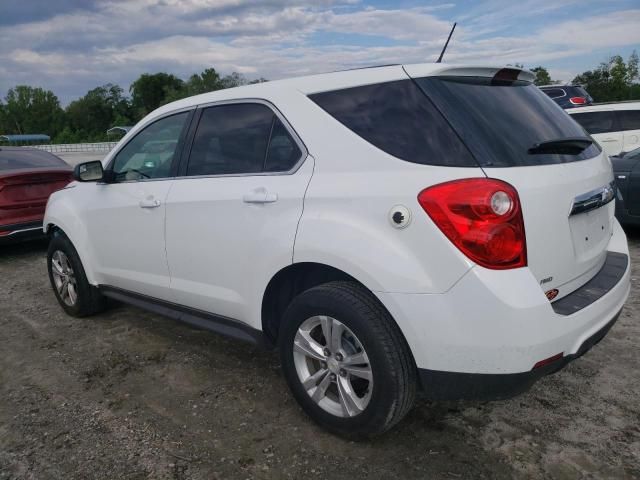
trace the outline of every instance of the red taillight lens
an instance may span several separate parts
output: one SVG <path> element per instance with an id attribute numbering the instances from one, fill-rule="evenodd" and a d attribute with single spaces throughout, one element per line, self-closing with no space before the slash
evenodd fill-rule
<path id="1" fill-rule="evenodd" d="M 516 190 L 511 185 L 499 180 L 483 178 L 473 178 L 447 182 L 427 188 L 418 194 L 418 201 L 425 211 L 451 242 L 473 261 L 487 268 L 494 269 L 512 269 L 526 266 L 526 243 L 523 218 L 519 198 Z"/>
<path id="2" fill-rule="evenodd" d="M 586 104 L 586 98 L 582 97 L 571 97 L 570 99 L 570 103 L 574 105 L 582 105 Z"/>

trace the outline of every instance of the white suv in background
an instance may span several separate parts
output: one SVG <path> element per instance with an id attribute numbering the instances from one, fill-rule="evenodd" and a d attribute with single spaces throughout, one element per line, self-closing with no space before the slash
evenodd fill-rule
<path id="1" fill-rule="evenodd" d="M 44 224 L 51 239 L 48 255 L 49 276 L 60 304 L 70 315 L 83 316 L 100 311 L 107 296 L 221 333 L 279 349 L 285 377 L 296 399 L 314 420 L 335 433 L 357 437 L 380 433 L 397 423 L 411 409 L 417 390 L 432 399 L 502 398 L 524 391 L 539 377 L 559 369 L 598 342 L 616 320 L 628 295 L 630 268 L 626 238 L 614 216 L 615 186 L 609 158 L 554 102 L 532 84 L 532 74 L 522 70 L 426 64 L 364 69 L 272 82 L 204 94 L 160 107 L 135 126 L 103 161 L 76 166 L 74 184 L 50 197 Z"/>
<path id="2" fill-rule="evenodd" d="M 567 111 L 576 121 L 582 125 L 589 134 L 600 143 L 607 154 L 612 156 L 633 150 L 640 147 L 640 102 L 636 101 L 628 102 L 602 103 L 584 107 L 574 108 Z"/>

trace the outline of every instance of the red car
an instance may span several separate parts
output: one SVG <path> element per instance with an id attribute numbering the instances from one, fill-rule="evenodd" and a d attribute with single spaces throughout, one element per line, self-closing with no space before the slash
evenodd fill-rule
<path id="1" fill-rule="evenodd" d="M 42 222 L 48 198 L 52 193 L 65 187 L 72 179 L 72 169 L 62 159 L 48 152 L 36 149 L 21 147 L 0 147 L 0 243 L 37 238 L 43 235 L 42 228 Z"/>

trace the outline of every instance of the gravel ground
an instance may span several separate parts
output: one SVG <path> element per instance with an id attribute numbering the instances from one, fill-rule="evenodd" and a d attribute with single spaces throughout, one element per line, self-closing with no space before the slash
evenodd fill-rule
<path id="1" fill-rule="evenodd" d="M 637 280 L 621 317 L 607 337 L 589 353 L 557 374 L 541 380 L 527 393 L 512 400 L 488 403 L 469 402 L 435 403 L 422 401 L 394 431 L 367 443 L 346 442 L 319 429 L 300 411 L 287 390 L 276 355 L 129 307 L 119 306 L 91 319 L 76 319 L 66 316 L 56 302 L 45 274 L 45 245 L 39 243 L 0 249 L 0 479 L 201 479 L 254 478 L 258 479 L 427 478 L 640 478 L 640 375 L 639 320 L 640 296 Z M 636 280 L 640 261 L 640 232 L 629 232 Z"/>

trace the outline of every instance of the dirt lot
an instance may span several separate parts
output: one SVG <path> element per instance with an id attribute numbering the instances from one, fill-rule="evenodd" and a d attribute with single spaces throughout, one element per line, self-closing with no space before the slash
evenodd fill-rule
<path id="1" fill-rule="evenodd" d="M 640 293 L 637 280 L 623 314 L 608 336 L 592 351 L 556 375 L 543 379 L 528 393 L 512 400 L 492 403 L 431 403 L 422 401 L 395 430 L 369 443 L 348 443 L 325 433 L 310 422 L 295 404 L 283 380 L 276 355 L 128 307 L 117 307 L 95 318 L 80 320 L 65 316 L 53 297 L 45 272 L 45 244 L 0 249 L 0 479 L 117 479 L 314 478 L 335 480 L 345 478 L 640 478 Z M 640 272 L 640 232 L 631 232 L 635 280 Z"/>

